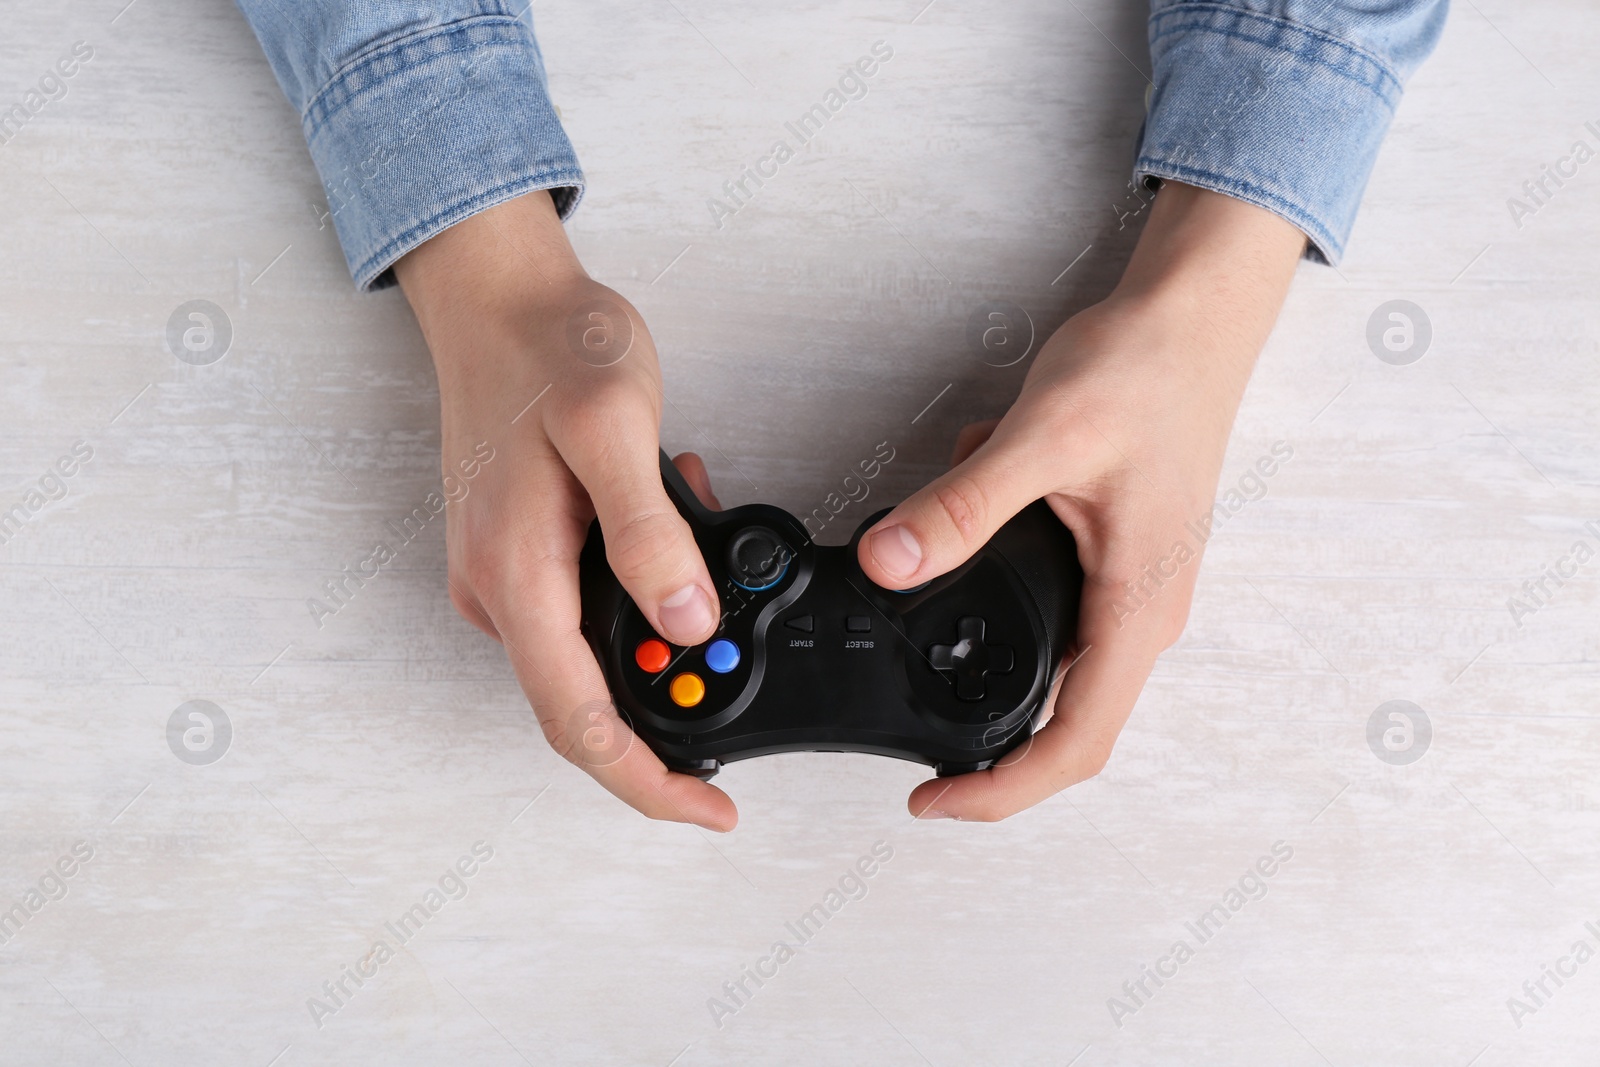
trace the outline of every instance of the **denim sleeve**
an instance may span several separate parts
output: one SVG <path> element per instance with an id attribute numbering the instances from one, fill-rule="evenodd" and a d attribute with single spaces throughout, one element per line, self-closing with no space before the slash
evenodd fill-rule
<path id="1" fill-rule="evenodd" d="M 1148 115 L 1135 169 L 1135 180 L 1172 179 L 1230 195 L 1278 213 L 1309 236 L 1308 256 L 1335 264 L 1342 256 L 1362 194 L 1407 78 L 1435 46 L 1446 16 L 1449 0 L 1152 0 L 1148 31 L 1154 77 Z"/>
<path id="2" fill-rule="evenodd" d="M 299 112 L 305 139 L 326 191 L 328 209 L 357 287 L 366 290 L 394 285 L 392 263 L 428 238 L 483 209 L 534 190 L 549 189 L 562 219 L 571 214 L 581 196 L 584 182 L 575 154 L 549 98 L 542 59 L 529 24 L 497 0 L 236 0 L 261 43 L 285 96 Z"/>

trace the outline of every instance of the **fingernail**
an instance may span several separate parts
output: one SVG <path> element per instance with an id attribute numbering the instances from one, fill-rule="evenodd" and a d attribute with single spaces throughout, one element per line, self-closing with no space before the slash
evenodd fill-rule
<path id="1" fill-rule="evenodd" d="M 957 819 L 958 817 L 940 809 L 929 808 L 924 810 L 918 817 L 920 819 Z"/>
<path id="2" fill-rule="evenodd" d="M 873 558 L 887 574 L 898 579 L 908 579 L 915 574 L 923 558 L 922 549 L 912 533 L 901 525 L 893 525 L 879 530 L 870 537 L 869 550 Z"/>
<path id="3" fill-rule="evenodd" d="M 689 645 L 695 643 L 712 628 L 715 618 L 707 596 L 697 585 L 688 585 L 669 596 L 661 602 L 660 619 L 666 637 L 678 645 Z"/>

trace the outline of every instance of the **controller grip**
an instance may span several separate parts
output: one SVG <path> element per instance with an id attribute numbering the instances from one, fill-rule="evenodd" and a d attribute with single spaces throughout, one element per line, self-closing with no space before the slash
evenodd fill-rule
<path id="1" fill-rule="evenodd" d="M 683 517 L 692 524 L 695 519 L 706 519 L 716 513 L 703 504 L 686 479 L 676 466 L 666 451 L 663 449 L 658 451 L 660 471 L 664 489 Z"/>
<path id="2" fill-rule="evenodd" d="M 988 545 L 991 550 L 1006 560 L 1019 577 L 1038 610 L 1044 624 L 1047 646 L 1058 661 L 1075 640 L 1078 611 L 1084 579 L 1073 534 L 1046 503 L 1041 500 L 1032 503 L 998 531 Z"/>

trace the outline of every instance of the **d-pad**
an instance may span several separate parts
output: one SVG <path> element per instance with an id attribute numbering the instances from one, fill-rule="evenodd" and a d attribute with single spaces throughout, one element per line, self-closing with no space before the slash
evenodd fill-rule
<path id="1" fill-rule="evenodd" d="M 1013 669 L 1015 659 L 1013 649 L 1009 646 L 984 643 L 986 623 L 981 617 L 965 616 L 958 620 L 956 626 L 956 640 L 954 644 L 933 644 L 929 650 L 929 660 L 934 669 L 953 682 L 957 698 L 966 701 L 982 701 L 986 693 L 985 677 L 989 674 L 1007 674 Z"/>

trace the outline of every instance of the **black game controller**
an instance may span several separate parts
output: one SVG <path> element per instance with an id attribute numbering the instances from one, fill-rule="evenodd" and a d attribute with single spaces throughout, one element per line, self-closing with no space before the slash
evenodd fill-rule
<path id="1" fill-rule="evenodd" d="M 931 764 L 941 776 L 983 769 L 1029 738 L 1074 631 L 1083 576 L 1072 535 L 1043 502 L 1035 502 L 1003 526 L 974 557 L 950 573 L 903 593 L 881 588 L 868 579 L 857 562 L 857 541 L 886 511 L 867 518 L 846 546 L 817 546 L 797 519 L 772 505 L 748 505 L 717 513 L 702 505 L 664 453 L 660 468 L 666 490 L 690 527 L 721 595 L 721 624 L 711 641 L 689 648 L 669 644 L 657 635 L 609 569 L 598 522 L 590 530 L 580 566 L 584 630 L 603 668 L 618 711 L 671 769 L 709 779 L 724 762 L 784 751 L 847 751 L 872 753 Z"/>

